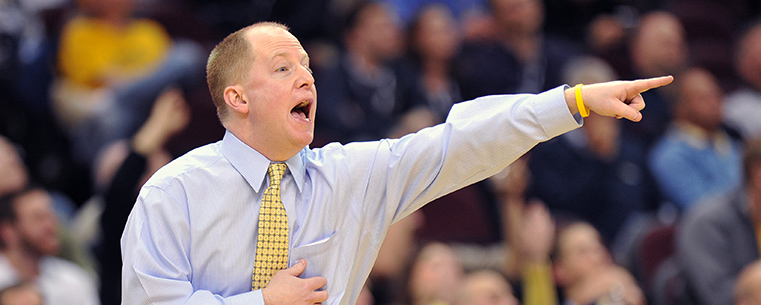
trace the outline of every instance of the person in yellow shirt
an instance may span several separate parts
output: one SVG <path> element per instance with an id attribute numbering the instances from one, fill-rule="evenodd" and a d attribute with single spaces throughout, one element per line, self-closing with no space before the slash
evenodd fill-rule
<path id="1" fill-rule="evenodd" d="M 89 162 L 97 155 L 99 149 L 109 142 L 130 137 L 146 119 L 154 100 L 169 87 L 177 85 L 188 87 L 203 79 L 204 53 L 198 44 L 188 41 L 173 41 L 163 26 L 154 20 L 133 17 L 134 0 L 78 0 L 82 13 L 73 18 L 65 25 L 61 34 L 57 59 L 58 77 L 53 87 L 54 111 L 59 121 L 72 138 L 74 157 L 80 161 Z"/>

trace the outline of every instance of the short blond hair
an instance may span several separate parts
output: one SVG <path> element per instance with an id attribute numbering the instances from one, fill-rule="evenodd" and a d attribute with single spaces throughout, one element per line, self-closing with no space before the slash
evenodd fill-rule
<path id="1" fill-rule="evenodd" d="M 206 67 L 207 82 L 212 99 L 216 107 L 218 117 L 223 123 L 228 111 L 224 98 L 224 91 L 227 86 L 243 81 L 249 77 L 249 69 L 255 59 L 255 54 L 253 54 L 253 49 L 245 34 L 252 29 L 262 27 L 270 27 L 279 28 L 289 31 L 288 27 L 282 24 L 274 22 L 259 22 L 241 29 L 229 35 L 213 48 L 209 56 Z"/>

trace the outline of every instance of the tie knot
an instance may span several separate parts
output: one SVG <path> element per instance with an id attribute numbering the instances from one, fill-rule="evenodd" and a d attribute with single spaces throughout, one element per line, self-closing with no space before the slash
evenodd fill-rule
<path id="1" fill-rule="evenodd" d="M 284 163 L 271 163 L 268 168 L 268 172 L 270 179 L 270 185 L 277 185 L 279 186 L 281 179 L 283 176 L 287 167 L 288 166 Z"/>

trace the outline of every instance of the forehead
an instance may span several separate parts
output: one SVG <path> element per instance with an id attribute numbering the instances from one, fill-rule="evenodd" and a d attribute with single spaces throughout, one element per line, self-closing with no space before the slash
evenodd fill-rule
<path id="1" fill-rule="evenodd" d="M 282 28 L 267 26 L 263 26 L 251 29 L 247 34 L 247 37 L 252 46 L 253 52 L 257 61 L 260 57 L 263 60 L 268 61 L 276 57 L 286 55 L 295 55 L 301 57 L 309 57 L 298 39 L 289 32 Z"/>
<path id="2" fill-rule="evenodd" d="M 45 210 L 49 209 L 50 203 L 50 199 L 46 193 L 42 191 L 33 191 L 16 198 L 14 202 L 15 208 L 18 215 L 22 215 L 26 213 L 31 213 L 36 211 Z"/>
<path id="3" fill-rule="evenodd" d="M 592 244 L 596 244 L 600 242 L 596 230 L 592 228 L 585 225 L 575 225 L 568 228 L 562 232 L 560 236 L 558 241 L 560 245 L 561 250 L 569 250 L 576 247 L 583 245 Z"/>

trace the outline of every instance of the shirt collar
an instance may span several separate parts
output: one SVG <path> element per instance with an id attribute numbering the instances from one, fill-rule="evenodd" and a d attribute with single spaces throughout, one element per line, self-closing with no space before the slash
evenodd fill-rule
<path id="1" fill-rule="evenodd" d="M 262 185 L 271 161 L 254 149 L 243 142 L 234 135 L 230 131 L 226 131 L 221 144 L 221 151 L 223 155 L 231 164 L 244 178 L 257 194 L 260 190 Z M 305 175 L 304 161 L 303 160 L 304 152 L 307 148 L 285 161 L 289 171 L 293 177 L 299 192 L 301 192 Z"/>
<path id="2" fill-rule="evenodd" d="M 726 154 L 731 153 L 731 140 L 727 134 L 720 130 L 710 133 L 700 128 L 693 124 L 686 122 L 673 122 L 676 128 L 681 131 L 681 137 L 687 144 L 696 149 L 702 149 L 711 148 L 722 154 Z"/>

